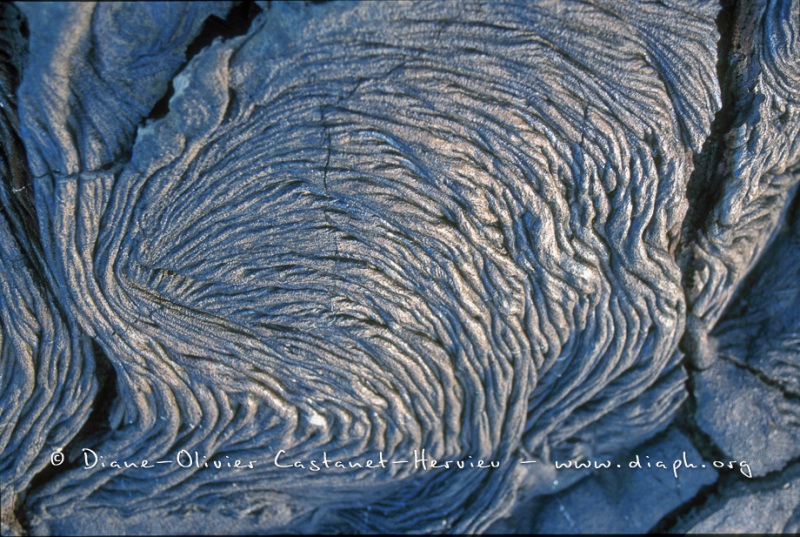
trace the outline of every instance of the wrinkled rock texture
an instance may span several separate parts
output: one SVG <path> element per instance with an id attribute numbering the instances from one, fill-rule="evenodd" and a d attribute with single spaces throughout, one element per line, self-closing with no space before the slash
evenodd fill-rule
<path id="1" fill-rule="evenodd" d="M 800 145 L 800 0 L 706 1 L 539 1 L 534 2 L 96 3 L 0 5 L 0 476 L 3 535 L 324 532 L 506 532 L 795 531 L 800 525 L 797 469 L 800 447 L 800 216 L 796 197 Z M 414 462 L 424 449 L 428 459 L 497 462 L 495 468 L 424 468 Z M 387 460 L 386 469 L 308 468 L 324 456 L 339 461 Z M 564 461 L 608 461 L 608 467 L 563 468 Z M 99 456 L 90 468 L 85 448 Z"/>

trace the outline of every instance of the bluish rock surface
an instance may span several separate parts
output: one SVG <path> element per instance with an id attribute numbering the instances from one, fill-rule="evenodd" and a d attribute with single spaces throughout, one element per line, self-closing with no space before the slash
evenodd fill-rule
<path id="1" fill-rule="evenodd" d="M 779 492 L 772 481 L 795 466 L 799 452 L 797 181 L 800 158 L 800 2 L 542 1 L 533 2 L 303 3 L 37 3 L 0 6 L 0 344 L 0 476 L 3 534 L 121 534 L 293 532 L 638 532 L 684 528 L 715 532 L 730 508 L 744 513 L 762 490 L 771 498 L 758 509 L 787 514 L 781 528 L 792 528 L 796 497 Z M 569 472 L 563 461 L 625 461 L 636 456 L 664 459 L 671 467 L 618 473 L 603 467 Z M 747 526 L 753 531 L 777 527 L 765 518 Z M 713 460 L 750 464 L 715 468 Z M 709 467 L 689 470 L 686 457 Z"/>

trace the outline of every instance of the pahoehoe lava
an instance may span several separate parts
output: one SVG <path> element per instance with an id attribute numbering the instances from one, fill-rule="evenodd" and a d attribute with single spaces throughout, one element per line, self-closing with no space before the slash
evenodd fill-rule
<path id="1" fill-rule="evenodd" d="M 665 450 L 692 442 L 691 453 L 764 460 L 743 493 L 728 472 L 710 489 L 711 474 L 642 518 L 651 527 L 708 528 L 749 494 L 774 489 L 796 473 L 800 391 L 797 380 L 797 283 L 798 47 L 799 1 L 739 2 L 725 10 L 714 1 L 543 0 L 534 2 L 104 3 L 0 5 L 0 329 L 2 343 L 0 445 L 3 533 L 67 534 L 300 532 L 482 532 L 537 496 L 538 520 L 514 529 L 544 528 L 548 509 L 609 485 L 553 474 L 551 461 L 610 458 L 643 445 Z M 408 459 L 424 451 L 429 459 L 497 462 L 489 469 L 423 469 L 412 463 L 352 471 L 282 468 L 272 463 L 280 449 L 286 461 Z M 174 464 L 83 467 L 84 447 L 110 461 L 175 461 L 179 453 L 210 461 L 243 461 L 243 468 Z M 794 509 L 793 499 L 775 493 L 773 505 Z M 767 450 L 768 414 L 779 416 Z M 592 529 L 571 517 L 569 531 Z"/>

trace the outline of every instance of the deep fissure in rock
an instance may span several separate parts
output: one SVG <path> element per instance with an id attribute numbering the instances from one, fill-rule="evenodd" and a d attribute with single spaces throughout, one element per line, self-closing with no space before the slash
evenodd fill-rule
<path id="1" fill-rule="evenodd" d="M 686 276 L 691 274 L 691 253 L 690 248 L 720 195 L 720 187 L 725 177 L 723 161 L 726 147 L 725 137 L 733 126 L 737 115 L 736 93 L 730 71 L 730 53 L 733 42 L 732 32 L 734 25 L 736 9 L 736 0 L 721 0 L 721 10 L 716 20 L 717 29 L 720 35 L 717 53 L 717 75 L 720 87 L 721 105 L 712 122 L 710 134 L 706 140 L 700 153 L 693 155 L 693 171 L 687 185 L 687 197 L 689 201 L 689 207 L 683 228 L 681 255 L 685 257 L 682 263 L 679 255 L 679 263 L 682 267 Z M 693 283 L 689 281 L 684 284 L 685 288 Z"/>
<path id="2" fill-rule="evenodd" d="M 177 72 L 182 72 L 188 63 L 202 50 L 213 43 L 215 39 L 219 37 L 225 40 L 247 34 L 253 20 L 263 11 L 253 0 L 248 0 L 239 3 L 232 8 L 225 19 L 212 15 L 207 18 L 200 33 L 187 48 L 185 60 Z M 165 117 L 169 111 L 169 101 L 174 94 L 174 82 L 170 81 L 167 91 L 162 98 L 157 101 L 144 121 L 159 119 Z"/>

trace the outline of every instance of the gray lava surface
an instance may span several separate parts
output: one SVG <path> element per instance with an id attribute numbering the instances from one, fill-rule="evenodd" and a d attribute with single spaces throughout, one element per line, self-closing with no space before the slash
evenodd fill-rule
<path id="1" fill-rule="evenodd" d="M 0 5 L 0 481 L 3 535 L 331 533 L 492 533 L 800 532 L 800 90 L 800 0 L 577 0 L 495 1 L 463 0 L 442 2 L 21 3 Z"/>

